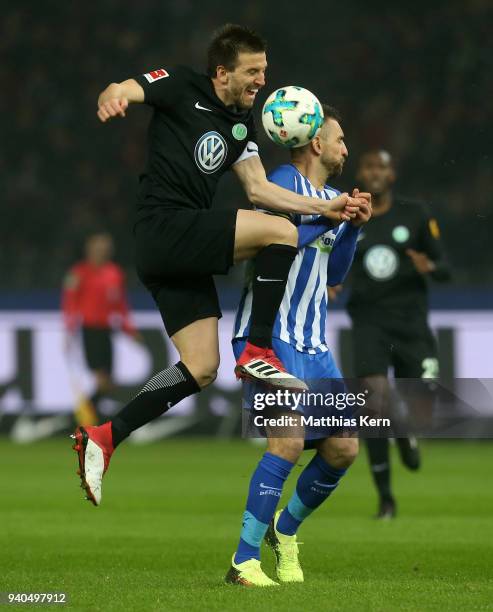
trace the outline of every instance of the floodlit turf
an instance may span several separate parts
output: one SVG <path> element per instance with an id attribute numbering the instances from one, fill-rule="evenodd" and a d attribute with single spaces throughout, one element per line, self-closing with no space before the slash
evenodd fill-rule
<path id="1" fill-rule="evenodd" d="M 144 447 L 123 445 L 114 457 L 103 490 L 103 505 L 98 509 L 83 500 L 75 474 L 76 457 L 67 438 L 20 447 L 0 439 L 0 591 L 66 591 L 70 598 L 70 610 L 225 610 L 259 611 L 366 610 L 390 611 L 401 610 L 493 610 L 493 444 L 458 442 L 424 444 L 424 467 L 421 473 L 408 473 L 395 461 L 396 490 L 401 515 L 395 521 L 381 524 L 371 519 L 376 506 L 363 453 L 335 495 L 306 522 L 300 532 L 302 562 L 306 578 L 305 584 L 258 590 L 223 585 L 222 580 L 237 542 L 249 476 L 262 450 L 240 441 L 175 440 Z M 263 548 L 264 568 L 273 577 L 272 551 Z M 292 490 L 299 467 L 289 480 L 283 502 Z"/>

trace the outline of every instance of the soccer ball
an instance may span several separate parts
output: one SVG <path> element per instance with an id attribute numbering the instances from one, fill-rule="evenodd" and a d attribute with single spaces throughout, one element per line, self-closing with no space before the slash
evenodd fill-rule
<path id="1" fill-rule="evenodd" d="M 265 130 L 270 139 L 280 145 L 290 148 L 300 147 L 309 143 L 322 125 L 324 117 L 322 107 L 316 96 L 308 90 L 297 86 L 287 86 L 278 89 L 269 96 L 264 105 L 262 112 L 262 122 Z"/>

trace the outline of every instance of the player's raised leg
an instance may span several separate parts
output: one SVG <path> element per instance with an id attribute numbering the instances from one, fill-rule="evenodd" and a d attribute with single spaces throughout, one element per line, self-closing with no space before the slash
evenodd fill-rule
<path id="1" fill-rule="evenodd" d="M 108 467 L 111 456 L 114 450 L 131 432 L 158 417 L 184 398 L 201 390 L 215 379 L 219 362 L 218 333 L 217 329 L 218 321 L 215 316 L 196 321 L 175 333 L 171 338 L 177 349 L 180 356 L 180 361 L 156 374 L 144 386 L 137 396 L 130 402 L 110 421 L 98 427 L 78 427 L 74 435 L 76 441 L 74 447 L 79 457 L 79 474 L 88 499 L 95 505 L 99 505 L 101 501 L 102 478 Z"/>
<path id="2" fill-rule="evenodd" d="M 296 534 L 302 522 L 332 494 L 358 453 L 358 441 L 356 437 L 332 438 L 323 439 L 317 446 L 317 452 L 311 461 L 302 472 L 297 482 L 296 489 L 286 508 L 277 512 L 270 525 L 266 535 L 266 541 L 274 550 L 276 557 L 276 572 L 280 582 L 302 582 L 304 578 L 298 557 L 298 548 Z"/>
<path id="3" fill-rule="evenodd" d="M 276 356 L 272 348 L 272 330 L 285 290 L 290 269 L 297 252 L 298 233 L 296 227 L 287 219 L 252 211 L 238 210 L 235 239 L 235 261 L 253 258 L 252 275 L 252 304 L 250 330 L 247 344 L 237 363 L 235 371 L 238 378 L 267 382 L 274 385 L 294 389 L 306 389 L 306 385 L 301 381 L 287 372 L 284 366 Z"/>

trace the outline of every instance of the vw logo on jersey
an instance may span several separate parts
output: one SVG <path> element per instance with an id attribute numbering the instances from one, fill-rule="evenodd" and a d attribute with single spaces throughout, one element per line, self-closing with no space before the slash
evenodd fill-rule
<path id="1" fill-rule="evenodd" d="M 369 249 L 365 255 L 363 261 L 364 266 L 368 272 L 369 276 L 378 281 L 386 281 L 393 277 L 397 271 L 399 264 L 398 255 L 394 249 L 385 245 L 376 245 Z"/>
<path id="2" fill-rule="evenodd" d="M 227 151 L 227 144 L 223 137 L 216 131 L 210 131 L 201 136 L 197 142 L 195 148 L 194 155 L 196 163 L 200 169 L 205 173 L 210 174 L 218 170 L 226 159 Z"/>

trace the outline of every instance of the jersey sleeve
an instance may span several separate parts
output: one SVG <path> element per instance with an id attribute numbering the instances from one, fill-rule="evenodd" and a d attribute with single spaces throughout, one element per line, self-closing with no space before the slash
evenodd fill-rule
<path id="1" fill-rule="evenodd" d="M 333 249 L 330 255 L 328 265 L 327 286 L 334 286 L 342 283 L 345 279 L 348 273 L 352 263 L 356 249 L 358 237 L 360 232 L 360 228 L 356 227 L 351 223 L 345 222 L 340 226 L 335 240 Z"/>
<path id="2" fill-rule="evenodd" d="M 251 116 L 247 124 L 248 131 L 247 142 L 241 154 L 238 158 L 232 165 L 234 165 L 254 156 L 259 156 L 259 151 L 257 139 L 257 133 L 255 123 L 252 116 Z"/>
<path id="3" fill-rule="evenodd" d="M 245 160 L 255 156 L 259 157 L 258 145 L 253 141 L 248 141 L 243 151 L 236 161 L 232 165 L 237 164 Z"/>
<path id="4" fill-rule="evenodd" d="M 420 230 L 420 248 L 429 258 L 435 265 L 435 269 L 430 273 L 430 277 L 437 281 L 449 281 L 451 276 L 449 267 L 444 257 L 443 248 L 441 242 L 441 237 L 439 227 L 436 219 L 432 216 L 431 212 L 423 207 L 422 210 L 422 218 Z"/>
<path id="5" fill-rule="evenodd" d="M 334 227 L 334 223 L 331 219 L 321 216 L 308 223 L 298 224 L 298 241 L 297 248 L 300 249 L 310 244 L 319 237 Z"/>
<path id="6" fill-rule="evenodd" d="M 167 69 L 163 68 L 156 69 L 133 78 L 142 86 L 144 93 L 144 102 L 151 106 L 164 109 L 171 108 L 181 100 L 184 94 L 188 82 L 190 78 L 190 70 L 182 66 L 178 66 Z"/>

